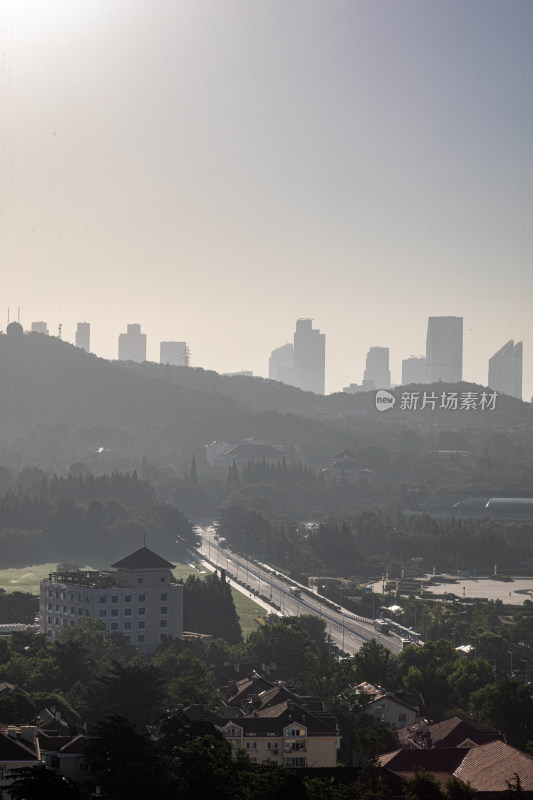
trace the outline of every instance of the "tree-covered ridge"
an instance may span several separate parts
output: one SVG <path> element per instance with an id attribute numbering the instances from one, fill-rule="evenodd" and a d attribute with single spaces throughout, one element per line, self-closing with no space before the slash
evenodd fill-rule
<path id="1" fill-rule="evenodd" d="M 0 499 L 0 545 L 4 567 L 26 566 L 29 552 L 33 563 L 53 561 L 79 564 L 88 562 L 106 568 L 113 561 L 139 548 L 145 540 L 153 549 L 176 559 L 176 541 L 186 547 L 195 545 L 196 535 L 191 524 L 177 508 L 164 504 L 153 503 L 137 506 L 127 506 L 114 499 L 104 501 L 92 500 L 87 503 L 77 502 L 69 498 L 53 501 L 27 496 L 7 495 Z"/>
<path id="2" fill-rule="evenodd" d="M 128 506 L 139 506 L 156 501 L 155 491 L 146 480 L 140 479 L 136 472 L 121 472 L 115 471 L 109 474 L 93 475 L 82 463 L 71 465 L 70 472 L 67 476 L 54 474 L 50 476 L 43 470 L 36 467 L 24 467 L 16 476 L 9 468 L 0 465 L 0 502 L 10 502 L 15 505 L 18 497 L 30 497 L 46 500 L 52 503 L 63 499 L 68 499 L 83 503 L 94 500 L 103 501 L 114 499 Z"/>
<path id="3" fill-rule="evenodd" d="M 369 509 L 355 514 L 347 511 L 325 522 L 310 525 L 277 521 L 262 513 L 237 504 L 222 508 L 218 524 L 219 535 L 235 549 L 247 551 L 271 563 L 290 567 L 295 574 L 319 574 L 323 572 L 343 576 L 390 573 L 391 577 L 399 577 L 403 568 L 413 569 L 414 562 L 420 574 L 432 571 L 435 566 L 438 572 L 454 572 L 460 569 L 475 569 L 492 572 L 495 564 L 502 570 L 518 568 L 520 564 L 533 564 L 533 522 L 499 524 L 493 521 L 459 520 L 435 520 L 427 515 L 394 518 Z"/>

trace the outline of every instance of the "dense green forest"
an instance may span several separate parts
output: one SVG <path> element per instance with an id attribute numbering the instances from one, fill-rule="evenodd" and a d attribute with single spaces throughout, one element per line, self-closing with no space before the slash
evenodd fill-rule
<path id="1" fill-rule="evenodd" d="M 10 487 L 0 498 L 0 543 L 4 568 L 23 566 L 28 563 L 29 552 L 33 563 L 53 561 L 81 564 L 88 563 L 107 568 L 111 562 L 139 548 L 146 541 L 149 546 L 164 555 L 175 558 L 181 544 L 182 549 L 195 545 L 196 535 L 191 524 L 176 507 L 157 502 L 150 487 L 134 475 L 117 473 L 96 478 L 89 474 L 59 478 L 55 475 L 49 480 L 38 470 L 25 470 L 19 477 L 29 479 L 24 493 L 21 482 L 17 495 Z"/>

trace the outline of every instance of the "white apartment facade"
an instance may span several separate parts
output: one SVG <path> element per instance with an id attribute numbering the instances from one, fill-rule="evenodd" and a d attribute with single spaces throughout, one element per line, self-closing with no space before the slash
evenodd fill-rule
<path id="1" fill-rule="evenodd" d="M 113 571 L 96 571 L 68 570 L 51 573 L 48 579 L 41 582 L 40 589 L 39 632 L 52 641 L 64 627 L 74 626 L 87 617 L 98 619 L 104 624 L 108 633 L 120 633 L 133 645 L 140 648 L 148 654 L 154 652 L 158 645 L 168 637 L 181 638 L 183 633 L 183 585 L 175 583 L 172 571 L 174 565 L 144 547 L 112 565 Z"/>

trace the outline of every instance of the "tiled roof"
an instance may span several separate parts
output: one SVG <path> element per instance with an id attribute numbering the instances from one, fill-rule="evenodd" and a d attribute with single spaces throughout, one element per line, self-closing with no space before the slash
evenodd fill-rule
<path id="1" fill-rule="evenodd" d="M 402 749 L 378 757 L 380 765 L 395 773 L 408 774 L 413 772 L 418 765 L 431 772 L 446 773 L 451 776 L 469 751 L 455 748 L 442 748 L 437 750 L 431 749 L 408 750 Z"/>
<path id="2" fill-rule="evenodd" d="M 462 762 L 454 772 L 455 777 L 465 782 L 469 782 L 477 792 L 504 792 L 508 789 L 506 781 L 513 781 L 517 774 L 520 778 L 523 791 L 533 791 L 533 758 L 501 741 L 496 741 L 467 750 Z"/>
<path id="3" fill-rule="evenodd" d="M 28 741 L 17 736 L 12 736 L 7 733 L 8 726 L 0 723 L 0 764 L 5 762 L 30 761 L 38 760 L 35 747 Z"/>
<path id="4" fill-rule="evenodd" d="M 17 685 L 4 681 L 0 681 L 0 696 L 5 696 L 13 694 L 27 695 L 28 693 Z"/>
<path id="5" fill-rule="evenodd" d="M 408 747 L 412 744 L 427 748 L 460 747 L 467 739 L 475 745 L 482 745 L 498 739 L 504 741 L 503 735 L 495 729 L 479 729 L 455 716 L 437 723 L 429 724 L 423 721 L 414 724 L 398 731 L 398 735 L 402 745 Z"/>
<path id="6" fill-rule="evenodd" d="M 111 565 L 113 568 L 122 569 L 129 569 L 133 570 L 138 569 L 173 569 L 175 566 L 146 547 L 143 547 L 119 561 Z"/>
<path id="7" fill-rule="evenodd" d="M 355 687 L 356 691 L 367 696 L 369 705 L 384 698 L 390 701 L 401 705 L 410 709 L 416 710 L 416 707 L 412 706 L 401 698 L 389 693 L 381 687 L 367 682 L 363 682 Z"/>

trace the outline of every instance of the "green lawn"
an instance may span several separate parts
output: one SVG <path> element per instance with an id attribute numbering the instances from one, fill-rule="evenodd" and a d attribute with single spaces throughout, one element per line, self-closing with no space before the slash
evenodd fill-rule
<path id="1" fill-rule="evenodd" d="M 246 640 L 247 636 L 259 627 L 259 625 L 256 620 L 257 617 L 263 617 L 266 613 L 264 609 L 248 597 L 235 589 L 232 589 L 235 606 L 238 614 L 244 640 Z"/>

